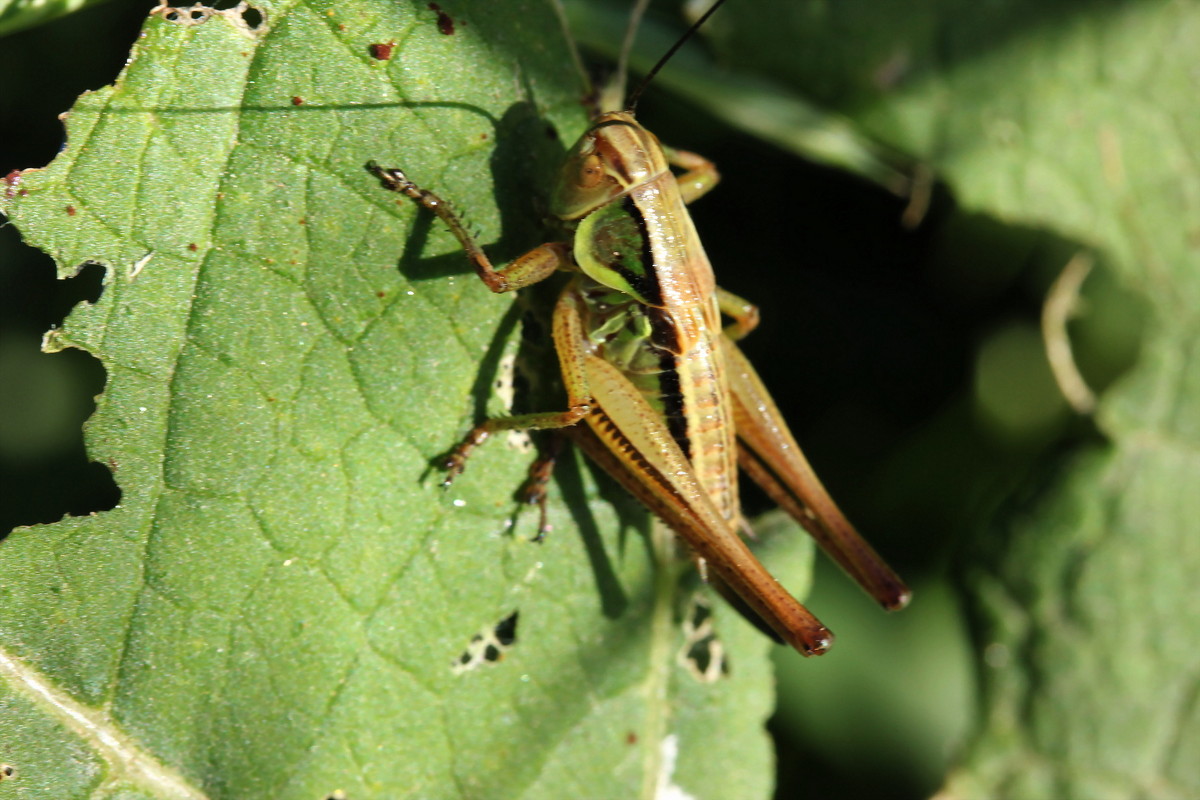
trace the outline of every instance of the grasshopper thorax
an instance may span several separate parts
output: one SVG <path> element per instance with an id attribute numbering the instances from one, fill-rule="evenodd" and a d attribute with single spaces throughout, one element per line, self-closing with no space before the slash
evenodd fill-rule
<path id="1" fill-rule="evenodd" d="M 552 200 L 552 212 L 559 218 L 567 221 L 580 219 L 600 207 L 659 177 L 670 170 L 658 138 L 638 123 L 630 111 L 616 111 L 601 114 L 575 144 L 564 162 Z"/>

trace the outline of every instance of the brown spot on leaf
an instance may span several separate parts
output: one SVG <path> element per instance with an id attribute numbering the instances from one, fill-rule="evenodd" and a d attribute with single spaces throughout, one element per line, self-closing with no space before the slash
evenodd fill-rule
<path id="1" fill-rule="evenodd" d="M 455 32 L 455 24 L 453 18 L 448 14 L 442 10 L 438 3 L 434 2 L 430 2 L 427 7 L 437 14 L 437 25 L 440 32 L 445 35 L 453 35 Z"/>
<path id="2" fill-rule="evenodd" d="M 6 185 L 5 194 L 6 198 L 12 198 L 14 195 L 14 188 L 19 185 L 22 179 L 22 171 L 15 169 L 4 176 L 3 181 Z"/>
<path id="3" fill-rule="evenodd" d="M 385 61 L 391 59 L 395 46 L 395 40 L 384 43 L 377 43 L 369 45 L 368 49 L 371 56 L 378 60 Z"/>

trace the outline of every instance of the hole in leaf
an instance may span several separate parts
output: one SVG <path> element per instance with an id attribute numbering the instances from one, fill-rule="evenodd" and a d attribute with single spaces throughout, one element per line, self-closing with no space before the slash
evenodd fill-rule
<path id="1" fill-rule="evenodd" d="M 8 764 L 0 764 L 0 781 L 16 777 L 16 768 Z"/>
<path id="2" fill-rule="evenodd" d="M 121 496 L 111 471 L 118 465 L 89 462 L 83 443 L 82 425 L 95 409 L 95 397 L 105 389 L 105 373 L 97 359 L 81 350 L 69 349 L 56 353 L 39 353 L 39 341 L 47 328 L 53 329 L 78 302 L 96 302 L 101 294 L 104 269 L 96 265 L 85 266 L 76 277 L 58 282 L 49 258 L 28 247 L 17 246 L 15 230 L 0 230 L 0 246 L 8 257 L 6 266 L 14 267 L 18 261 L 27 262 L 0 275 L 0 384 L 9 390 L 0 394 L 0 483 L 3 487 L 3 500 L 0 504 L 0 539 L 16 526 L 54 522 L 66 515 L 82 516 L 114 507 Z"/>
<path id="3" fill-rule="evenodd" d="M 207 5 L 196 3 L 189 7 L 169 7 L 161 8 L 157 11 L 165 19 L 172 22 L 188 25 L 202 24 L 215 14 L 219 14 L 233 20 L 239 20 L 248 30 L 255 30 L 263 24 L 265 17 L 260 10 L 242 0 L 218 0 Z"/>
<path id="4" fill-rule="evenodd" d="M 515 611 L 491 627 L 474 635 L 464 652 L 457 657 L 452 664 L 452 671 L 457 674 L 473 670 L 483 665 L 500 661 L 506 652 L 515 645 L 518 612 Z"/>
<path id="5" fill-rule="evenodd" d="M 496 626 L 493 632 L 499 645 L 506 648 L 512 645 L 516 639 L 516 629 L 518 617 L 518 613 L 514 611 L 511 615 L 500 621 Z"/>
<path id="6" fill-rule="evenodd" d="M 247 5 L 242 8 L 241 15 L 246 26 L 252 30 L 259 28 L 264 23 L 264 17 L 261 11 L 252 6 Z"/>
<path id="7" fill-rule="evenodd" d="M 168 21 L 184 25 L 193 25 L 205 23 L 212 14 L 213 8 L 197 4 L 187 7 L 167 7 L 160 10 L 163 18 Z"/>
<path id="8" fill-rule="evenodd" d="M 711 609 L 708 605 L 697 598 L 694 598 L 690 608 L 690 616 L 689 623 L 692 630 L 698 630 L 704 626 L 712 617 L 712 613 Z"/>
<path id="9" fill-rule="evenodd" d="M 693 596 L 683 619 L 683 629 L 685 640 L 677 655 L 677 661 L 698 681 L 704 683 L 713 683 L 728 674 L 728 664 L 723 644 L 717 636 L 714 628 L 711 607 L 705 598 L 698 594 Z"/>

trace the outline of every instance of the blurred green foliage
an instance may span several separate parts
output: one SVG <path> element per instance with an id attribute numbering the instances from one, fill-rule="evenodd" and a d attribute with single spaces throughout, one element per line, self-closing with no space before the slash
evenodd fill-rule
<path id="1" fill-rule="evenodd" d="M 723 172 L 722 186 L 693 210 L 723 286 L 760 304 L 765 322 L 745 345 L 835 498 L 919 591 L 907 616 L 873 617 L 839 576 L 819 569 L 811 604 L 841 636 L 836 650 L 816 664 L 779 654 L 781 708 L 771 728 L 780 736 L 780 797 L 928 797 L 963 752 L 975 752 L 973 778 L 957 783 L 1010 797 L 1107 796 L 1093 788 L 1078 793 L 1057 774 L 1011 783 L 1012 764 L 1032 754 L 1080 773 L 1078 750 L 1050 754 L 1034 734 L 1016 757 L 988 740 L 988 730 L 1020 738 L 995 720 L 1010 703 L 1036 706 L 1045 696 L 995 677 L 1002 652 L 1010 675 L 1045 666 L 1047 657 L 997 621 L 996 598 L 1012 590 L 1013 606 L 1035 608 L 1059 580 L 1057 553 L 1019 545 L 1042 534 L 1042 519 L 1081 516 L 1055 509 L 1055 498 L 1098 497 L 1093 487 L 1069 484 L 1105 473 L 1075 456 L 1137 434 L 1110 405 L 1099 426 L 1067 408 L 1048 368 L 1039 324 L 1045 293 L 1079 250 L 1097 250 L 1098 265 L 1084 285 L 1080 314 L 1068 327 L 1083 378 L 1101 395 L 1145 354 L 1148 320 L 1174 320 L 1186 334 L 1187 311 L 1171 311 L 1170 292 L 1186 297 L 1186 249 L 1171 250 L 1188 211 L 1173 220 L 1158 206 L 1147 224 L 1122 188 L 1171 197 L 1193 178 L 1184 158 L 1178 175 L 1150 170 L 1152 145 L 1124 164 L 1128 183 L 1114 185 L 1104 143 L 1136 141 L 1172 95 L 1187 104 L 1178 60 L 1196 34 L 1195 14 L 1183 11 L 1175 25 L 1161 3 L 1002 4 L 969 12 L 951 2 L 908 7 L 731 0 L 711 30 L 716 63 L 689 92 L 686 55 L 646 94 L 639 115 L 665 142 L 713 157 Z M 75 352 L 71 370 L 33 351 L 36 339 L 71 303 L 51 285 L 48 261 L 19 248 L 11 229 L 0 230 L 3 318 L 0 451 L 4 522 L 26 524 L 111 506 L 116 492 L 104 468 L 89 470 L 74 431 L 102 382 L 94 362 Z M 5 60 L 32 76 L 2 85 L 3 170 L 46 164 L 63 138 L 55 118 L 80 91 L 111 81 L 135 35 L 145 5 L 115 3 L 6 40 Z M 932 167 L 929 204 L 916 225 L 903 224 L 908 201 L 885 176 Z M 601 20 L 578 27 L 584 40 L 609 53 L 625 3 L 594 3 L 577 12 Z M 1164 97 L 1147 92 L 1139 108 L 1119 77 L 1092 80 L 1107 69 L 1162 78 Z M 679 30 L 671 9 L 656 8 L 651 24 Z M 1127 790 L 1140 765 L 1111 780 L 1115 798 Z M 1078 727 L 1111 724 L 1080 704 Z M 1132 54 L 1157 50 L 1165 64 L 1145 66 Z M 1045 583 L 1011 590 L 1023 574 L 1045 575 Z M 1186 797 L 1187 771 L 1178 767 L 1172 777 Z M 766 504 L 749 489 L 746 503 L 757 512 Z M 1048 179 L 1060 167 L 1079 184 Z M 1075 646 L 1099 664 L 1084 635 Z M 96 296 L 92 286 L 73 290 L 72 299 Z M 1042 573 L 1009 554 L 1047 564 Z M 1180 515 L 1166 515 L 1159 526 L 1181 525 Z M 746 135 L 746 129 L 772 137 L 770 145 Z M 1168 441 L 1188 440 L 1166 424 Z M 1070 707 L 1047 711 L 1070 721 Z M 1153 337 L 1152 352 L 1173 355 Z M 1185 746 L 1194 726 L 1179 724 Z M 822 164 L 796 157 L 803 148 Z"/>

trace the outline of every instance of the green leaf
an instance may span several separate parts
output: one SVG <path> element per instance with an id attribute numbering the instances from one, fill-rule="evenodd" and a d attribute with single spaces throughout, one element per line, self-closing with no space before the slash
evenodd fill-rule
<path id="1" fill-rule="evenodd" d="M 1075 345 L 1111 361 L 1131 304 L 1144 306 L 1149 315 L 1136 365 L 1100 399 L 1095 419 L 1108 443 L 1087 448 L 1035 475 L 1031 490 L 1000 523 L 983 532 L 964 581 L 977 607 L 977 655 L 986 693 L 985 722 L 946 788 L 946 797 L 1091 798 L 1180 798 L 1200 795 L 1200 726 L 1196 698 L 1200 628 L 1189 622 L 1200 555 L 1194 524 L 1200 511 L 1194 488 L 1200 480 L 1200 371 L 1195 364 L 1200 335 L 1200 268 L 1195 220 L 1200 219 L 1200 175 L 1194 158 L 1200 127 L 1192 108 L 1197 86 L 1194 60 L 1200 17 L 1195 6 L 1156 0 L 1141 3 L 987 4 L 781 3 L 747 0 L 713 27 L 723 57 L 852 120 L 881 146 L 904 152 L 928 165 L 965 212 L 1009 226 L 1005 251 L 1037 232 L 1027 251 L 1042 290 L 1075 253 L 1090 253 L 1101 265 L 1083 295 L 1103 294 L 1105 280 L 1123 287 L 1120 302 L 1098 302 L 1070 329 Z M 963 283 L 1010 280 L 981 242 L 979 262 L 957 264 Z M 1034 386 L 1047 371 L 1035 349 L 1011 366 L 1010 386 Z M 980 368 L 993 369 L 995 348 L 983 348 Z M 1007 344 L 1029 338 L 1008 329 Z M 1031 402 L 1028 391 L 1012 402 Z"/>
<path id="2" fill-rule="evenodd" d="M 38 25 L 89 6 L 97 5 L 104 0 L 53 0 L 49 2 L 42 0 L 0 0 L 0 36 Z"/>
<path id="3" fill-rule="evenodd" d="M 164 798 L 483 797 L 660 796 L 674 788 L 695 797 L 766 796 L 772 762 L 762 724 L 771 707 L 767 641 L 723 606 L 715 605 L 715 628 L 730 667 L 709 682 L 696 673 L 694 583 L 637 510 L 575 458 L 560 467 L 547 544 L 532 544 L 529 516 L 507 525 L 530 454 L 499 442 L 482 449 L 448 493 L 428 465 L 484 413 L 504 413 L 505 366 L 517 355 L 519 309 L 480 286 L 451 236 L 407 199 L 386 193 L 363 167 L 370 160 L 400 167 L 456 204 L 497 257 L 513 256 L 540 240 L 539 208 L 564 147 L 582 130 L 581 85 L 556 16 L 541 2 L 429 4 L 362 0 L 342 3 L 270 3 L 221 11 L 166 9 L 152 17 L 116 85 L 83 96 L 67 118 L 68 148 L 49 166 L 8 181 L 0 204 L 28 242 L 54 255 L 64 277 L 89 260 L 107 267 L 104 294 L 47 337 L 47 348 L 81 347 L 101 359 L 109 380 L 86 432 L 90 456 L 111 468 L 123 495 L 115 510 L 14 531 L 0 546 L 0 758 L 14 772 L 0 781 L 0 798 Z"/>

